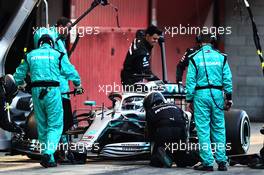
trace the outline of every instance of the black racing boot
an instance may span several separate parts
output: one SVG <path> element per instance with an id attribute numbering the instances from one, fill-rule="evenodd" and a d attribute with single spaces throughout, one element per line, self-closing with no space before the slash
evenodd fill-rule
<path id="1" fill-rule="evenodd" d="M 227 166 L 225 162 L 222 162 L 218 163 L 218 171 L 227 171 Z"/>
<path id="2" fill-rule="evenodd" d="M 203 171 L 214 171 L 213 166 L 206 166 L 201 163 L 201 164 L 194 166 L 195 171 L 196 170 Z"/>
<path id="3" fill-rule="evenodd" d="M 57 163 L 55 162 L 50 162 L 51 156 L 52 155 L 44 154 L 41 159 L 41 160 L 40 164 L 44 167 L 47 168 L 52 167 L 56 167 L 57 165 Z"/>

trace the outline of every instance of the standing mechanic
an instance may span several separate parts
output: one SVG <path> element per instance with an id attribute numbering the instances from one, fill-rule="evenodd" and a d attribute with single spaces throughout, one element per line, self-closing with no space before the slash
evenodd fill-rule
<path id="1" fill-rule="evenodd" d="M 151 80 L 155 80 L 159 79 L 152 73 L 150 64 L 151 62 L 151 52 L 153 47 L 158 41 L 162 32 L 155 26 L 151 26 L 146 29 L 145 36 L 143 39 L 137 39 L 137 38 L 132 42 L 130 46 L 123 65 L 123 69 L 121 72 L 121 79 L 122 85 L 133 85 L 133 84 L 138 82 L 143 81 L 144 77 L 137 76 L 136 74 L 142 75 L 143 73 L 151 77 L 145 79 Z"/>
<path id="2" fill-rule="evenodd" d="M 193 167 L 197 170 L 208 171 L 213 171 L 214 157 L 211 148 L 211 140 L 215 147 L 215 158 L 218 165 L 218 171 L 227 171 L 227 166 L 226 149 L 225 151 L 226 144 L 225 123 L 223 105 L 228 111 L 232 104 L 232 78 L 231 71 L 228 64 L 226 55 L 225 55 L 214 49 L 210 42 L 212 38 L 210 34 L 208 35 L 201 35 L 199 41 L 201 48 L 189 56 L 190 61 L 188 68 L 186 84 L 187 91 L 186 100 L 187 100 L 189 109 L 192 109 L 192 103 L 194 106 L 194 117 L 199 141 L 200 155 L 203 164 Z M 225 95 L 225 99 L 224 101 L 223 90 Z"/>
<path id="3" fill-rule="evenodd" d="M 68 35 L 69 30 L 68 27 L 72 24 L 70 20 L 71 19 L 69 19 L 65 17 L 62 17 L 58 19 L 56 26 L 52 27 L 49 30 L 45 31 L 50 33 L 46 33 L 48 34 L 55 38 L 54 47 L 54 49 L 58 51 L 59 53 L 64 55 L 63 56 L 64 58 L 69 60 L 65 40 L 64 40 Z M 70 91 L 69 83 L 67 78 L 63 75 L 61 74 L 59 78 L 60 80 L 60 88 L 62 95 L 62 100 L 64 113 L 64 117 L 63 121 L 64 121 L 63 129 L 63 133 L 67 131 L 73 124 L 72 108 L 71 107 L 70 96 L 66 93 Z M 67 138 L 63 136 L 62 139 L 65 143 Z M 42 34 L 45 34 L 43 30 Z M 38 39 L 40 38 L 35 38 Z"/>
<path id="4" fill-rule="evenodd" d="M 56 150 L 63 128 L 63 111 L 60 87 L 60 74 L 62 74 L 68 79 L 72 81 L 77 91 L 82 92 L 81 82 L 78 74 L 73 65 L 71 65 L 67 58 L 57 51 L 53 49 L 55 38 L 51 35 L 45 33 L 53 32 L 45 28 L 39 28 L 34 35 L 34 43 L 37 48 L 29 53 L 16 70 L 14 77 L 17 85 L 23 85 L 27 72 L 30 72 L 31 78 L 32 95 L 37 124 L 38 135 L 41 146 L 42 159 L 40 164 L 44 167 L 54 167 L 57 165 L 54 159 L 54 153 Z"/>

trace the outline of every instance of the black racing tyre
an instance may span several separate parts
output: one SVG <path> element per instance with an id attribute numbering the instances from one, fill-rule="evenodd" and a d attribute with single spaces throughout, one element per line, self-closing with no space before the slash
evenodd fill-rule
<path id="1" fill-rule="evenodd" d="M 75 164 L 85 164 L 86 162 L 87 157 L 86 153 L 84 153 L 72 152 L 72 154 L 74 161 Z"/>
<path id="2" fill-rule="evenodd" d="M 263 163 L 264 161 L 264 144 L 263 147 L 260 151 L 260 155 L 262 159 Z"/>
<path id="3" fill-rule="evenodd" d="M 27 118 L 25 128 L 26 132 L 26 136 L 30 139 L 38 139 L 37 125 L 36 122 L 35 118 L 34 111 L 32 111 Z"/>
<path id="4" fill-rule="evenodd" d="M 248 151 L 250 144 L 250 122 L 249 118 L 247 114 L 244 110 L 236 109 L 232 109 L 232 110 L 225 112 L 225 118 L 226 136 L 227 150 L 227 154 L 230 155 L 244 154 Z"/>

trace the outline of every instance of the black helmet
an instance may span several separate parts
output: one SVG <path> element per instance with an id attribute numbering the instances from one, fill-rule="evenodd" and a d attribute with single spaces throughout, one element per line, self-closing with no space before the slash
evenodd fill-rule
<path id="1" fill-rule="evenodd" d="M 42 44 L 46 43 L 50 45 L 52 47 L 54 47 L 54 42 L 51 36 L 47 34 L 43 34 L 45 35 L 42 35 L 38 42 L 38 46 L 39 48 Z"/>
<path id="2" fill-rule="evenodd" d="M 143 105 L 146 110 L 152 108 L 154 106 L 156 106 L 160 104 L 166 103 L 166 101 L 163 95 L 159 92 L 152 92 L 146 96 L 145 97 L 143 103 Z"/>
<path id="3" fill-rule="evenodd" d="M 213 44 L 217 41 L 217 37 L 216 34 L 212 34 L 211 33 L 207 34 L 200 34 L 196 36 L 196 40 L 198 44 L 199 42 L 199 44 L 202 43 L 209 43 Z"/>

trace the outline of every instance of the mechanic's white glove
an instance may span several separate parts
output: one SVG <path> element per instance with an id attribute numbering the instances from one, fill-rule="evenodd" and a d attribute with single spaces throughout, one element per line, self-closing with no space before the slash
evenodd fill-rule
<path id="1" fill-rule="evenodd" d="M 74 87 L 75 94 L 83 94 L 84 92 L 84 90 L 81 85 Z"/>
<path id="2" fill-rule="evenodd" d="M 187 111 L 191 112 L 192 114 L 193 112 L 193 102 L 187 102 Z"/>
<path id="3" fill-rule="evenodd" d="M 224 110 L 225 109 L 227 111 L 229 111 L 233 104 L 233 101 L 231 100 L 225 100 Z"/>

